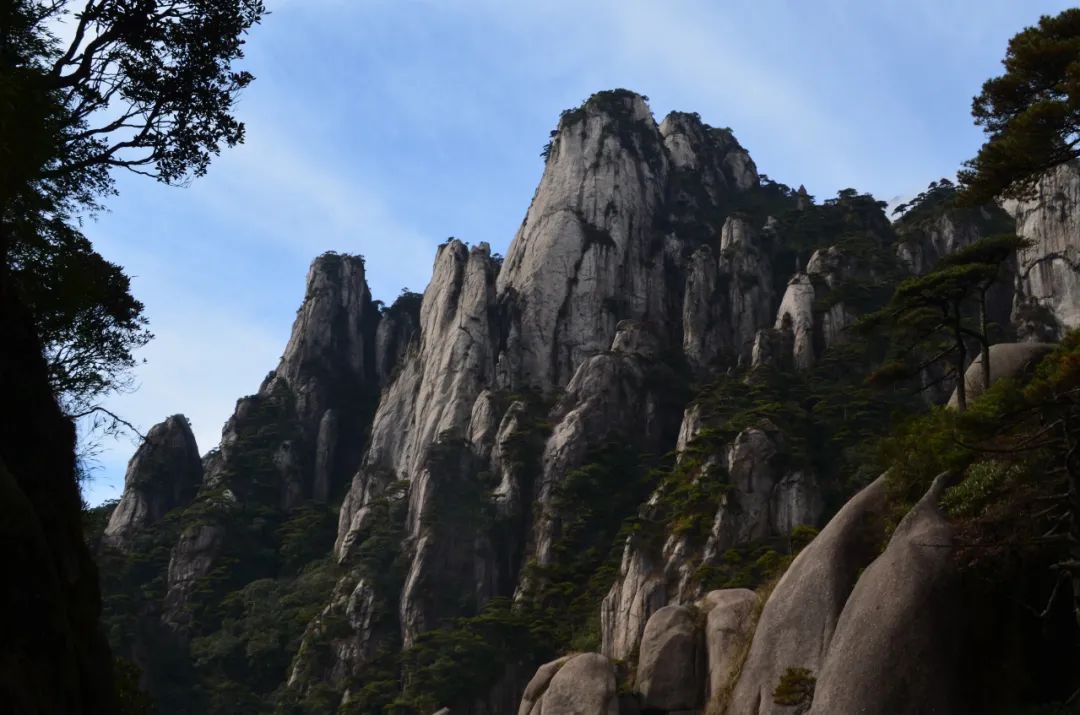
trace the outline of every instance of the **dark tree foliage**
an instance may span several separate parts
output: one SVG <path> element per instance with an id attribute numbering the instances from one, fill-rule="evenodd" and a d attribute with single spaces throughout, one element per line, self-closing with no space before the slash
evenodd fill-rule
<path id="1" fill-rule="evenodd" d="M 990 360 L 991 329 L 988 316 L 988 295 L 992 287 L 998 282 L 1004 279 L 1004 266 L 1020 250 L 1029 246 L 1031 242 L 1014 235 L 1000 235 L 983 239 L 967 246 L 944 258 L 940 262 L 938 268 L 946 270 L 955 267 L 982 267 L 982 280 L 974 283 L 972 290 L 972 298 L 977 307 L 977 318 L 976 339 L 980 346 L 982 382 L 983 389 L 988 389 L 991 383 Z"/>
<path id="2" fill-rule="evenodd" d="M 87 239 L 62 221 L 52 220 L 38 233 L 14 244 L 10 256 L 12 278 L 29 309 L 33 312 L 49 366 L 53 390 L 68 414 L 77 415 L 92 409 L 95 402 L 103 393 L 126 386 L 126 372 L 136 364 L 132 350 L 146 344 L 152 336 L 147 329 L 142 304 L 131 295 L 129 279 L 120 267 L 106 260 L 94 250 Z"/>
<path id="3" fill-rule="evenodd" d="M 950 205 L 953 201 L 957 190 L 955 184 L 947 178 L 943 178 L 930 183 L 925 191 L 921 192 L 915 197 L 911 201 L 897 205 L 893 210 L 893 214 L 903 214 L 905 219 L 910 220 L 915 218 L 934 214 L 944 206 Z"/>
<path id="4" fill-rule="evenodd" d="M 244 127 L 231 113 L 238 92 L 252 81 L 251 74 L 231 68 L 242 56 L 243 36 L 266 12 L 260 0 L 10 0 L 0 10 L 0 259 L 23 302 L 31 309 L 49 362 L 53 387 L 70 415 L 89 410 L 103 393 L 125 387 L 125 376 L 134 363 L 132 352 L 149 339 L 142 305 L 131 296 L 128 278 L 121 269 L 98 255 L 78 229 L 78 218 L 99 208 L 100 199 L 114 191 L 111 170 L 123 168 L 173 184 L 204 174 L 214 154 L 243 140 Z M 61 42 L 54 30 L 61 25 L 71 29 L 67 43 Z"/>
<path id="5" fill-rule="evenodd" d="M 863 322 L 863 329 L 888 325 L 905 356 L 916 355 L 928 350 L 932 356 L 919 360 L 917 366 L 900 374 L 906 375 L 917 374 L 927 367 L 942 361 L 951 361 L 953 374 L 956 378 L 959 409 L 966 409 L 966 394 L 963 376 L 968 354 L 967 339 L 979 337 L 966 318 L 965 305 L 977 287 L 993 279 L 996 267 L 974 264 L 941 268 L 925 275 L 905 280 L 897 289 L 889 305 Z M 887 369 L 874 377 L 879 383 L 885 376 L 892 377 L 892 373 Z M 942 335 L 947 339 L 942 344 Z"/>
<path id="6" fill-rule="evenodd" d="M 983 127 L 989 139 L 959 175 L 966 202 L 983 203 L 1000 196 L 1017 198 L 1030 194 L 1036 181 L 1049 169 L 1080 156 L 1080 9 L 1073 8 L 1054 16 L 1042 16 L 1037 26 L 1024 29 L 1010 40 L 1003 63 L 1006 72 L 985 82 L 981 92 L 973 101 L 972 111 L 976 124 Z"/>

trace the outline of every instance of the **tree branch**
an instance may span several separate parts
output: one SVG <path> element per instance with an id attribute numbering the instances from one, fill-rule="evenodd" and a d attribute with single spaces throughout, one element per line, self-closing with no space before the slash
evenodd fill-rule
<path id="1" fill-rule="evenodd" d="M 124 419 L 107 409 L 100 406 L 95 406 L 81 413 L 69 415 L 70 418 L 74 420 L 97 413 L 103 413 L 115 422 L 123 425 L 136 434 L 140 439 L 145 440 L 145 435 L 140 432 L 132 423 Z"/>

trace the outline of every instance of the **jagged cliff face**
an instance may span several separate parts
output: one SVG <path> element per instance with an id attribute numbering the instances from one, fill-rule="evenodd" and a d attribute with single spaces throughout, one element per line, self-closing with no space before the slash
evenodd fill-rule
<path id="1" fill-rule="evenodd" d="M 575 692 L 605 712 L 621 712 L 617 684 L 628 676 L 608 660 L 637 662 L 637 691 L 653 711 L 693 710 L 723 690 L 746 706 L 729 712 L 771 712 L 766 690 L 791 666 L 834 674 L 828 643 L 857 632 L 871 595 L 847 604 L 859 574 L 879 553 L 862 515 L 880 512 L 880 483 L 843 510 L 793 565 L 765 605 L 748 589 L 778 575 L 778 564 L 840 505 L 840 472 L 861 437 L 847 426 L 849 405 L 862 421 L 884 416 L 849 395 L 862 384 L 837 353 L 867 351 L 848 330 L 861 315 L 881 304 L 901 277 L 930 269 L 940 257 L 986 235 L 999 215 L 936 215 L 924 223 L 892 226 L 875 200 L 850 190 L 822 204 L 763 178 L 729 130 L 709 128 L 694 114 L 673 113 L 657 125 L 643 97 L 619 91 L 601 93 L 561 117 L 536 194 L 502 263 L 483 245 L 452 240 L 439 247 L 424 297 L 406 296 L 382 312 L 370 299 L 361 259 L 332 255 L 316 259 L 286 353 L 255 395 L 240 400 L 217 449 L 204 459 L 205 477 L 197 499 L 174 517 L 160 618 L 208 663 L 237 644 L 235 611 L 208 627 L 198 619 L 212 605 L 246 603 L 246 619 L 268 589 L 303 590 L 303 629 L 276 653 L 277 680 L 261 682 L 260 696 L 306 712 L 375 712 L 391 693 L 416 710 L 486 713 L 520 712 L 570 713 Z M 480 643 L 503 643 L 502 627 L 529 631 L 528 646 L 479 651 L 494 670 L 445 674 L 429 661 L 431 644 L 446 642 L 467 670 Z M 309 514 L 334 519 L 337 531 L 298 568 L 286 535 Z M 1016 208 L 1020 228 L 1041 235 L 1046 253 L 1066 237 L 1041 204 Z M 1055 288 L 1036 282 L 1031 269 L 1022 292 L 1065 317 L 1069 279 L 1055 275 Z M 160 516 L 133 518 L 146 498 L 133 477 L 130 506 L 114 513 L 115 532 L 153 530 Z M 800 621 L 798 642 L 787 638 L 792 612 L 824 584 L 831 596 Z M 527 683 L 540 657 L 574 649 L 601 652 L 552 662 Z M 745 419 L 740 404 L 770 404 L 766 418 Z M 886 583 L 897 568 L 890 556 L 874 578 Z M 835 425 L 844 438 L 813 431 L 816 423 Z M 733 681 L 744 652 L 749 676 Z M 839 385 L 834 395 L 814 391 L 821 382 Z"/>
<path id="2" fill-rule="evenodd" d="M 724 203 L 758 183 L 754 163 L 728 132 L 707 128 L 695 115 L 673 114 L 658 127 L 641 97 L 627 93 L 608 93 L 563 116 L 534 200 L 500 270 L 493 264 L 486 246 L 469 249 L 456 240 L 441 248 L 423 302 L 418 345 L 385 392 L 374 420 L 369 450 L 342 507 L 336 549 L 343 564 L 365 543 L 369 505 L 398 479 L 409 483 L 404 549 L 410 564 L 399 598 L 399 624 L 404 645 L 451 615 L 431 606 L 432 594 L 461 593 L 478 605 L 499 594 L 526 598 L 532 584 L 520 571 L 527 560 L 544 567 L 564 528 L 554 503 L 568 474 L 585 463 L 590 452 L 616 436 L 660 454 L 673 443 L 682 406 L 654 375 L 666 356 L 686 343 L 689 360 L 697 369 L 748 359 L 754 332 L 772 319 L 771 268 L 757 232 L 745 219 L 723 219 Z M 515 524 L 496 544 L 467 523 L 438 539 L 429 525 L 440 483 L 469 482 L 468 468 L 492 475 L 493 507 L 502 522 Z M 506 398 L 512 392 L 530 391 L 558 399 L 547 410 L 550 429 L 539 448 L 535 473 L 508 455 L 507 443 L 521 433 L 528 402 Z M 330 609 L 345 612 L 352 603 L 373 597 L 371 579 L 354 574 L 347 579 L 360 584 Z M 432 446 L 457 453 L 450 472 L 436 473 L 431 464 Z M 340 646 L 343 657 L 372 650 L 370 630 L 361 628 L 356 643 Z"/>
<path id="3" fill-rule="evenodd" d="M 742 217 L 730 217 L 723 224 L 718 254 L 707 244 L 695 250 L 689 261 L 683 307 L 683 351 L 688 362 L 700 372 L 721 363 L 747 364 L 757 331 L 771 321 L 774 298 L 771 265 L 765 238 Z"/>
<path id="4" fill-rule="evenodd" d="M 1076 237 L 1080 231 L 1080 162 L 1075 161 L 1056 168 L 1037 184 L 1033 195 L 1029 200 L 1005 202 L 1005 209 L 1015 217 L 1017 234 L 1031 241 L 1033 245 L 1020 252 L 1018 263 L 1019 282 L 1013 318 L 1025 336 L 1035 341 L 1060 338 L 1064 331 L 1080 326 L 1080 261 Z"/>
<path id="5" fill-rule="evenodd" d="M 343 484 L 359 461 L 363 436 L 377 392 L 375 336 L 380 316 L 366 285 L 362 258 L 327 254 L 314 261 L 308 274 L 306 293 L 278 368 L 267 376 L 256 394 L 238 400 L 236 410 L 223 429 L 220 448 L 205 458 L 205 485 L 192 512 L 200 515 L 185 523 L 169 560 L 163 620 L 176 632 L 187 634 L 194 628 L 195 593 L 203 590 L 207 579 L 226 564 L 244 558 L 235 548 L 249 537 L 258 538 L 246 524 L 238 530 L 236 523 L 261 510 L 286 513 L 309 501 L 326 502 Z M 256 572 L 273 573 L 269 563 L 256 567 Z"/>
<path id="6" fill-rule="evenodd" d="M 506 387 L 533 386 L 546 391 L 565 386 L 584 357 L 608 349 L 618 319 L 635 317 L 662 320 L 670 311 L 668 287 L 663 279 L 665 264 L 673 260 L 670 248 L 653 227 L 661 208 L 669 165 L 662 138 L 642 98 L 626 95 L 595 103 L 564 116 L 552 145 L 543 177 L 523 224 L 510 246 L 498 283 L 500 306 L 507 316 L 506 345 L 500 356 L 500 380 Z"/>

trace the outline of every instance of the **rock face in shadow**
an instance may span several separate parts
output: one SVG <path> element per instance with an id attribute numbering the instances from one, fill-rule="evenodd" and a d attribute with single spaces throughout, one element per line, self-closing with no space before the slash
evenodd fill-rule
<path id="1" fill-rule="evenodd" d="M 877 556 L 882 526 L 880 521 L 885 507 L 886 491 L 885 478 L 881 477 L 850 500 L 794 561 L 777 584 L 766 602 L 757 625 L 750 649 L 733 693 L 728 712 L 752 715 L 782 715 L 791 711 L 773 702 L 773 694 L 783 674 L 791 668 L 804 668 L 815 674 L 820 670 L 842 610 L 861 571 Z"/>
<path id="2" fill-rule="evenodd" d="M 5 575 L 0 600 L 0 708 L 15 713 L 61 713 L 79 715 L 116 712 L 112 654 L 100 627 L 101 599 L 97 569 L 84 538 L 79 485 L 76 477 L 74 424 L 61 411 L 53 395 L 48 370 L 32 316 L 6 271 L 0 271 L 0 387 L 9 416 L 0 421 L 0 565 Z"/>
<path id="3" fill-rule="evenodd" d="M 313 261 L 308 274 L 305 298 L 293 326 L 291 336 L 275 375 L 290 391 L 301 440 L 295 445 L 297 469 L 287 480 L 295 483 L 286 492 L 286 506 L 293 506 L 307 496 L 323 502 L 344 486 L 359 461 L 361 448 L 354 435 L 363 434 L 378 392 L 375 354 L 376 332 L 380 317 L 367 285 L 363 259 L 355 256 L 327 254 Z M 398 353 L 383 356 L 381 369 L 391 371 Z"/>
<path id="4" fill-rule="evenodd" d="M 817 680 L 811 715 L 839 713 L 872 713 L 904 715 L 963 712 L 959 691 L 958 659 L 963 628 L 963 608 L 958 574 L 952 559 L 953 530 L 936 504 L 945 486 L 945 477 L 941 477 L 899 524 L 884 552 L 864 571 L 844 607 Z"/>
<path id="5" fill-rule="evenodd" d="M 104 532 L 104 542 L 121 549 L 130 535 L 155 523 L 171 510 L 188 504 L 193 500 L 202 481 L 203 472 L 202 461 L 189 423 L 183 415 L 174 415 L 151 428 L 128 465 L 122 497 L 111 515 Z"/>

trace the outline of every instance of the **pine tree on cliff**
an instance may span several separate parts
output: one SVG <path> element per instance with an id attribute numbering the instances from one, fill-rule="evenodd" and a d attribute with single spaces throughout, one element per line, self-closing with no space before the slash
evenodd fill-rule
<path id="1" fill-rule="evenodd" d="M 1039 178 L 1058 165 L 1080 157 L 1080 8 L 1071 8 L 1055 16 L 1042 16 L 1037 26 L 1026 28 L 1011 39 L 1003 62 L 1005 73 L 984 83 L 981 93 L 973 99 L 972 111 L 976 124 L 983 127 L 988 139 L 976 155 L 959 174 L 964 200 L 973 205 L 991 201 L 1000 196 L 1019 198 L 1030 194 Z"/>

